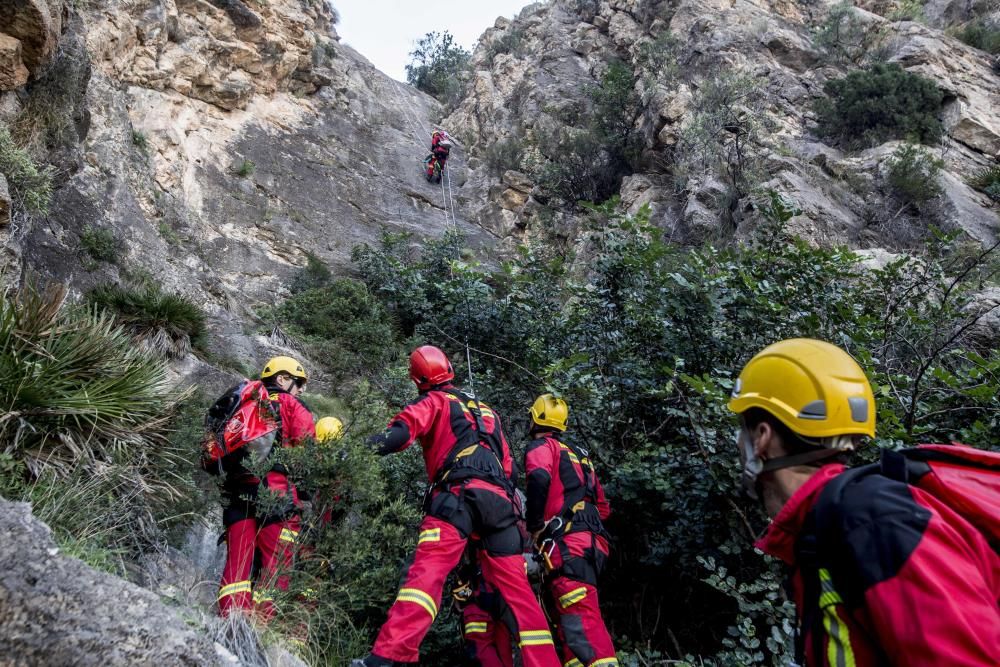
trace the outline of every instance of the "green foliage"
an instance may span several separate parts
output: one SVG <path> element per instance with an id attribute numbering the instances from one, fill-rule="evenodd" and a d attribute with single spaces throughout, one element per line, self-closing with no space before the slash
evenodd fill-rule
<path id="1" fill-rule="evenodd" d="M 178 294 L 164 293 L 157 283 L 148 282 L 139 286 L 105 285 L 97 287 L 88 294 L 88 302 L 111 313 L 115 320 L 133 334 L 150 350 L 169 358 L 181 358 L 195 348 L 203 347 L 206 331 L 206 317 L 200 307 L 189 299 Z"/>
<path id="2" fill-rule="evenodd" d="M 311 357 L 324 365 L 336 385 L 361 377 L 368 377 L 383 367 L 395 354 L 393 325 L 384 308 L 370 293 L 363 283 L 352 279 L 338 279 L 320 287 L 310 288 L 295 294 L 268 314 L 273 323 L 305 345 Z"/>
<path id="3" fill-rule="evenodd" d="M 981 17 L 973 20 L 963 26 L 955 35 L 960 40 L 968 45 L 994 55 L 1000 54 L 1000 25 Z"/>
<path id="4" fill-rule="evenodd" d="M 681 50 L 682 42 L 672 32 L 664 31 L 651 40 L 640 43 L 636 57 L 638 68 L 642 71 L 647 88 L 651 89 L 656 85 L 661 85 L 667 87 L 673 87 L 680 76 L 680 68 L 678 62 L 678 56 Z"/>
<path id="5" fill-rule="evenodd" d="M 0 421 L 0 486 L 8 498 L 32 501 L 35 514 L 52 526 L 60 542 L 87 543 L 78 547 L 109 567 L 119 555 L 137 555 L 141 548 L 162 539 L 160 520 L 178 515 L 177 506 L 197 495 L 190 478 L 189 446 L 170 439 L 172 416 L 186 392 L 169 389 L 165 363 L 151 358 L 107 315 L 94 310 L 64 307 L 65 289 L 53 287 L 41 293 L 30 286 L 0 303 L 0 403 L 5 418 Z"/>
<path id="6" fill-rule="evenodd" d="M 291 286 L 291 291 L 295 293 L 326 286 L 332 281 L 332 273 L 325 263 L 317 256 L 307 250 L 306 255 L 307 263 L 305 268 L 293 279 Z"/>
<path id="7" fill-rule="evenodd" d="M 631 68 L 622 61 L 616 60 L 610 63 L 599 83 L 588 90 L 591 108 L 585 128 L 559 124 L 553 128 L 536 128 L 536 142 L 538 151 L 544 158 L 532 165 L 533 176 L 544 190 L 568 203 L 583 201 L 602 202 L 615 194 L 624 175 L 630 172 L 632 164 L 638 156 L 639 147 L 634 128 L 641 111 L 641 100 L 635 88 L 635 76 Z"/>
<path id="8" fill-rule="evenodd" d="M 984 192 L 995 201 L 1000 202 L 1000 165 L 993 165 L 993 166 L 982 169 L 971 177 L 968 181 L 971 186 Z"/>
<path id="9" fill-rule="evenodd" d="M 959 439 L 989 448 L 1000 437 L 1000 351 L 974 331 L 984 309 L 973 307 L 976 292 L 995 276 L 986 251 L 958 252 L 954 237 L 937 236 L 926 249 L 877 270 L 865 268 L 848 249 L 815 248 L 787 236 L 781 225 L 798 211 L 794 201 L 772 192 L 757 207 L 771 221 L 749 247 L 682 249 L 663 243 L 645 211 L 634 218 L 619 215 L 612 205 L 590 207 L 593 224 L 572 258 L 541 246 L 528 247 L 495 272 L 462 259 L 460 239 L 447 239 L 414 256 L 401 239 L 390 237 L 382 248 L 360 248 L 354 253 L 362 278 L 404 327 L 399 335 L 449 350 L 459 377 L 465 376 L 463 340 L 469 336 L 478 392 L 504 416 L 511 442 L 520 447 L 527 430 L 526 407 L 544 389 L 564 395 L 572 408 L 569 436 L 592 451 L 615 510 L 609 528 L 616 537 L 614 560 L 602 590 L 602 606 L 612 630 L 635 665 L 650 655 L 683 659 L 693 664 L 786 664 L 789 658 L 789 610 L 778 595 L 776 566 L 754 554 L 749 545 L 767 522 L 757 507 L 744 505 L 736 493 L 739 475 L 732 437 L 736 423 L 725 407 L 736 373 L 752 355 L 774 340 L 795 336 L 819 337 L 845 347 L 866 367 L 879 401 L 879 444 L 893 445 Z M 387 487 L 416 500 L 412 477 L 389 478 Z"/>
<path id="10" fill-rule="evenodd" d="M 499 140 L 485 148 L 484 160 L 489 172 L 494 175 L 499 176 L 508 170 L 520 171 L 524 160 L 524 147 L 523 140 L 517 137 Z"/>
<path id="11" fill-rule="evenodd" d="M 885 35 L 877 23 L 865 20 L 849 0 L 845 1 L 832 6 L 825 20 L 813 32 L 813 43 L 835 62 L 859 64 L 865 59 L 869 52 L 883 40 Z"/>
<path id="12" fill-rule="evenodd" d="M 926 18 L 924 12 L 924 0 L 898 0 L 896 7 L 890 12 L 887 18 L 892 21 L 906 21 L 925 22 Z"/>
<path id="13" fill-rule="evenodd" d="M 48 213 L 52 192 L 52 168 L 47 166 L 41 167 L 34 162 L 28 152 L 16 144 L 7 127 L 0 126 L 0 173 L 5 176 L 9 186 L 15 213 L 24 212 L 44 215 Z"/>
<path id="14" fill-rule="evenodd" d="M 446 104 L 451 104 L 457 101 L 463 88 L 462 79 L 466 72 L 471 56 L 469 52 L 455 43 L 454 38 L 448 31 L 441 32 L 428 32 L 416 44 L 413 50 L 409 53 L 410 61 L 406 66 L 407 82 Z"/>
<path id="15" fill-rule="evenodd" d="M 894 193 L 905 202 L 915 204 L 924 202 L 940 195 L 942 190 L 939 180 L 941 168 L 945 165 L 943 160 L 936 158 L 925 149 L 916 144 L 906 143 L 898 147 L 888 159 L 887 180 Z"/>
<path id="16" fill-rule="evenodd" d="M 93 261 L 100 262 L 117 263 L 120 252 L 120 243 L 112 230 L 86 225 L 81 233 L 80 238 L 81 246 Z"/>
<path id="17" fill-rule="evenodd" d="M 132 129 L 132 141 L 134 146 L 144 155 L 149 155 L 149 143 L 147 135 L 140 131 Z"/>
<path id="18" fill-rule="evenodd" d="M 256 166 L 255 162 L 245 157 L 235 171 L 237 175 L 244 178 L 251 176 L 255 171 Z"/>
<path id="19" fill-rule="evenodd" d="M 890 140 L 905 138 L 928 144 L 937 142 L 943 133 L 939 117 L 943 95 L 933 82 L 919 75 L 908 72 L 895 64 L 876 64 L 866 69 L 853 71 L 843 78 L 829 81 L 824 85 L 824 91 L 828 97 L 817 102 L 816 107 L 819 135 L 840 141 L 850 148 L 871 147 Z"/>
<path id="20" fill-rule="evenodd" d="M 521 57 L 524 53 L 524 48 L 523 43 L 525 39 L 525 31 L 516 25 L 512 25 L 505 31 L 487 46 L 487 59 L 492 63 L 496 56 L 502 54 L 511 54 L 516 57 Z"/>

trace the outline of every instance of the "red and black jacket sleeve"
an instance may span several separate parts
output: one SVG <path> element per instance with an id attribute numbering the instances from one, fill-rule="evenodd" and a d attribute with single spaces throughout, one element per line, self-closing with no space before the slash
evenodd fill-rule
<path id="1" fill-rule="evenodd" d="M 370 442 L 377 447 L 378 454 L 385 455 L 401 451 L 408 447 L 416 440 L 430 431 L 439 408 L 430 391 L 421 394 L 392 419 L 384 432 L 372 437 Z"/>
<path id="2" fill-rule="evenodd" d="M 559 461 L 557 455 L 550 446 L 547 437 L 533 439 L 527 446 L 525 457 L 525 472 L 527 481 L 526 526 L 528 531 L 532 533 L 539 530 L 544 526 L 545 518 L 545 511 L 552 479 L 553 471 L 557 471 Z"/>

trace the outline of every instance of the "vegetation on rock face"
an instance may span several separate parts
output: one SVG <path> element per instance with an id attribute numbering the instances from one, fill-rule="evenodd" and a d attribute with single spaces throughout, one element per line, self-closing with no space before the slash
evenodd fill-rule
<path id="1" fill-rule="evenodd" d="M 48 211 L 52 194 L 52 171 L 50 167 L 39 166 L 24 149 L 17 145 L 6 127 L 0 125 L 0 173 L 7 178 L 15 213 L 24 212 L 45 215 Z"/>
<path id="2" fill-rule="evenodd" d="M 968 45 L 994 55 L 1000 54 L 1000 24 L 996 21 L 991 21 L 985 18 L 979 17 L 966 24 L 956 32 L 955 36 Z"/>
<path id="3" fill-rule="evenodd" d="M 841 2 L 831 8 L 825 20 L 815 29 L 812 42 L 836 62 L 859 64 L 869 56 L 872 50 L 884 37 L 884 32 L 877 23 L 865 20 L 852 2 Z"/>
<path id="4" fill-rule="evenodd" d="M 455 43 L 454 38 L 447 30 L 442 33 L 430 32 L 420 39 L 409 55 L 411 60 L 406 66 L 407 82 L 446 104 L 452 104 L 458 100 L 464 85 L 462 79 L 466 72 L 471 56 L 469 52 Z"/>
<path id="5" fill-rule="evenodd" d="M 828 97 L 819 101 L 816 106 L 819 135 L 840 141 L 849 148 L 871 147 L 890 140 L 906 138 L 928 144 L 937 142 L 943 133 L 939 117 L 943 95 L 932 81 L 907 71 L 895 64 L 876 64 L 864 70 L 857 70 L 840 79 L 831 80 L 825 84 L 824 91 Z"/>
<path id="6" fill-rule="evenodd" d="M 35 514 L 51 525 L 62 545 L 92 564 L 121 573 L 123 563 L 163 539 L 163 528 L 177 523 L 201 498 L 192 480 L 190 442 L 170 437 L 179 403 L 186 394 L 170 389 L 164 363 L 149 356 L 107 313 L 64 306 L 65 291 L 56 287 L 41 291 L 29 286 L 0 303 L 0 403 L 4 417 L 0 422 L 0 491 L 8 499 L 31 500 Z"/>
<path id="7" fill-rule="evenodd" d="M 156 284 L 150 283 L 139 286 L 102 285 L 88 293 L 88 302 L 111 313 L 115 320 L 143 342 L 150 350 L 170 358 L 179 358 L 203 344 L 206 331 L 205 314 L 196 304 L 181 295 L 166 293 Z"/>
<path id="8" fill-rule="evenodd" d="M 914 144 L 906 143 L 897 148 L 889 159 L 887 174 L 889 183 L 894 193 L 907 203 L 920 203 L 931 199 L 941 194 L 942 190 L 939 180 L 940 172 L 944 162 L 930 154 L 926 149 Z"/>
<path id="9" fill-rule="evenodd" d="M 121 251 L 119 241 L 112 230 L 88 225 L 82 229 L 80 236 L 81 246 L 94 263 L 99 262 L 116 263 Z"/>
<path id="10" fill-rule="evenodd" d="M 1000 202 L 1000 165 L 993 165 L 995 166 L 985 168 L 976 173 L 969 181 L 970 185 L 982 191 L 995 201 Z"/>

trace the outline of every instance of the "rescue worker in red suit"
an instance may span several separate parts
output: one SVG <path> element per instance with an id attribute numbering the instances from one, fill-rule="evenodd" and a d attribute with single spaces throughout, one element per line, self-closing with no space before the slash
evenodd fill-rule
<path id="1" fill-rule="evenodd" d="M 477 555 L 486 582 L 497 590 L 511 611 L 512 629 L 519 646 L 525 667 L 556 667 L 560 665 L 544 615 L 537 603 L 525 572 L 522 536 L 517 526 L 519 514 L 512 477 L 513 463 L 500 420 L 491 409 L 450 384 L 455 375 L 445 353 L 431 345 L 417 348 L 410 356 L 410 375 L 421 394 L 397 415 L 384 433 L 371 437 L 381 455 L 401 451 L 419 439 L 430 484 L 415 552 L 403 575 L 403 583 L 368 657 L 354 660 L 351 667 L 381 667 L 418 661 L 420 645 L 438 612 L 445 580 L 460 560 L 470 538 L 478 539 L 482 546 Z"/>
<path id="2" fill-rule="evenodd" d="M 300 530 L 300 519 L 296 512 L 299 505 L 297 490 L 288 478 L 288 471 L 278 462 L 259 480 L 244 464 L 250 453 L 244 448 L 223 457 L 221 466 L 226 475 L 223 485 L 223 494 L 228 503 L 223 512 L 227 556 L 221 580 L 218 602 L 221 615 L 227 616 L 235 610 L 249 611 L 255 609 L 262 618 L 269 619 L 274 613 L 272 589 L 287 590 L 290 577 L 283 573 L 292 565 L 292 548 Z M 276 413 L 280 416 L 279 432 L 273 446 L 290 447 L 299 445 L 305 437 L 315 437 L 312 415 L 298 398 L 306 383 L 307 375 L 300 363 L 290 357 L 280 356 L 268 361 L 260 375 Z M 267 489 L 269 498 L 263 509 L 258 509 L 258 495 L 262 489 Z M 260 572 L 256 582 L 252 582 L 255 554 L 259 555 Z"/>
<path id="3" fill-rule="evenodd" d="M 797 663 L 812 666 L 996 667 L 1000 662 L 1000 557 L 982 533 L 936 495 L 908 483 L 877 474 L 854 477 L 839 460 L 875 433 L 875 402 L 871 386 L 859 364 L 839 347 L 813 339 L 790 339 L 770 345 L 748 362 L 736 383 L 729 408 L 740 416 L 739 446 L 745 490 L 761 500 L 772 522 L 756 547 L 790 565 L 790 593 L 799 613 Z M 834 533 L 825 539 L 817 528 L 822 511 Z M 824 493 L 826 489 L 843 491 L 835 497 Z M 857 481 L 843 487 L 840 478 Z"/>
<path id="4" fill-rule="evenodd" d="M 568 405 L 549 393 L 537 398 L 530 411 L 533 425 L 530 433 L 533 438 L 526 449 L 525 470 L 527 477 L 527 527 L 536 541 L 549 569 L 546 585 L 558 614 L 557 621 L 564 665 L 570 667 L 595 667 L 619 664 L 610 635 L 601 616 L 596 584 L 609 555 L 608 535 L 603 525 L 610 513 L 610 508 L 587 452 L 559 438 L 567 428 Z"/>
<path id="5" fill-rule="evenodd" d="M 497 591 L 486 583 L 475 554 L 467 552 L 467 560 L 459 570 L 458 576 L 459 582 L 452 594 L 462 613 L 462 627 L 465 658 L 464 667 L 513 667 L 514 661 L 509 628 L 510 611 Z M 470 543 L 470 551 L 476 546 Z"/>
<path id="6" fill-rule="evenodd" d="M 430 180 L 434 175 L 435 162 L 440 165 L 442 173 L 450 153 L 452 142 L 451 137 L 444 130 L 436 130 L 432 133 L 431 142 L 431 154 L 427 160 L 427 179 Z"/>

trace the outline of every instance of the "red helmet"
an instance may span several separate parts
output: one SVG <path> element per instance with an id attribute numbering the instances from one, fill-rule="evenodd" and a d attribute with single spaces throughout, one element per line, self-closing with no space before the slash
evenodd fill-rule
<path id="1" fill-rule="evenodd" d="M 410 354 L 410 377 L 421 391 L 454 379 L 454 371 L 445 353 L 437 347 L 426 345 L 418 348 Z"/>

